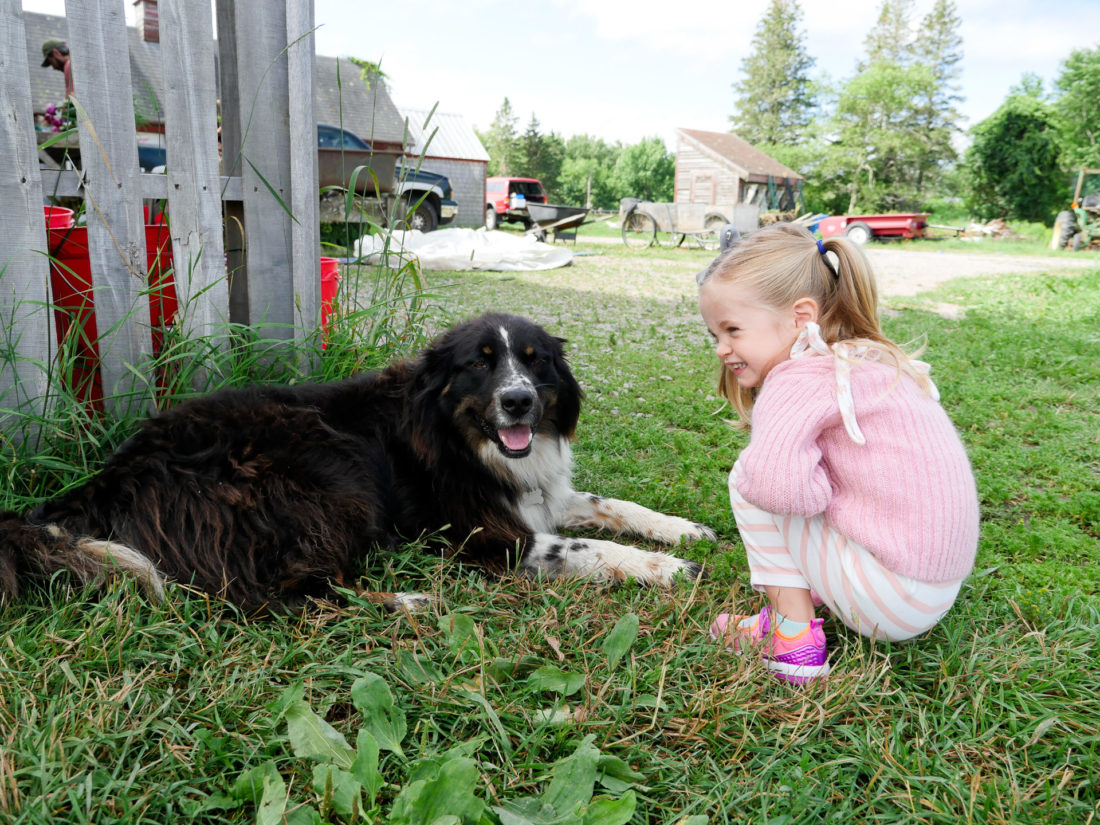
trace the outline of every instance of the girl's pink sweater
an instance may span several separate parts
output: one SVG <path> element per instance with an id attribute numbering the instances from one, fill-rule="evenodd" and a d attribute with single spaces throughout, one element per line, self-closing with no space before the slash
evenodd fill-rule
<path id="1" fill-rule="evenodd" d="M 865 361 L 852 363 L 851 382 L 855 414 L 867 443 L 856 445 L 845 430 L 839 408 L 834 357 L 816 356 L 783 361 L 769 372 L 753 407 L 751 440 L 739 458 L 743 471 L 736 487 L 747 501 L 769 512 L 809 517 L 823 512 L 829 524 L 873 553 L 889 570 L 921 581 L 940 582 L 963 579 L 972 569 L 976 552 L 979 526 L 979 510 L 974 478 L 966 452 L 953 425 L 938 402 L 922 394 L 915 381 L 888 364 Z"/>

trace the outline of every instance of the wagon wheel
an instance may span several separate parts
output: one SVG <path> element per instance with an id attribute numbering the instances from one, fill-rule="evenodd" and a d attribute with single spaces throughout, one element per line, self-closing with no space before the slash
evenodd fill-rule
<path id="1" fill-rule="evenodd" d="M 847 239 L 860 246 L 866 244 L 873 236 L 873 231 L 866 223 L 857 221 L 848 225 L 845 231 Z"/>
<path id="2" fill-rule="evenodd" d="M 635 211 L 630 214 L 624 219 L 622 227 L 622 237 L 625 244 L 631 248 L 646 248 L 654 243 L 656 235 L 656 221 L 647 214 Z"/>
<path id="3" fill-rule="evenodd" d="M 657 242 L 661 247 L 675 248 L 681 246 L 684 242 L 687 235 L 673 231 L 664 235 L 657 235 Z"/>

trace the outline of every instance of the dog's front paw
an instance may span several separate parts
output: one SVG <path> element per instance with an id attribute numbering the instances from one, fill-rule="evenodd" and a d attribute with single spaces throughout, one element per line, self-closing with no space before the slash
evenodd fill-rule
<path id="1" fill-rule="evenodd" d="M 700 523 L 693 524 L 694 534 L 685 535 L 685 538 L 692 540 L 698 540 L 703 539 L 711 541 L 717 541 L 718 537 L 717 532 L 708 526 Z"/>

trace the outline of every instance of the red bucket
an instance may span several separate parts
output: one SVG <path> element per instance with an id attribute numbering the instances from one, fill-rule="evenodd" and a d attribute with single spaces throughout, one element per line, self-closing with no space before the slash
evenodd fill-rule
<path id="1" fill-rule="evenodd" d="M 341 276 L 339 270 L 338 259 L 329 257 L 320 257 L 321 321 L 323 335 L 328 331 L 328 319 L 335 301 Z"/>
<path id="2" fill-rule="evenodd" d="M 103 388 L 98 368 L 99 357 L 91 271 L 86 227 L 73 227 L 67 228 L 50 228 L 48 234 L 51 263 L 51 281 L 58 343 L 75 336 L 72 346 L 75 355 L 71 379 L 72 388 L 85 403 L 97 409 L 102 409 Z M 162 327 L 172 324 L 178 305 L 171 274 L 172 262 L 171 239 L 167 227 L 146 225 L 147 262 L 150 292 L 150 318 L 154 353 L 159 353 L 162 342 Z"/>
<path id="3" fill-rule="evenodd" d="M 44 206 L 44 215 L 47 229 L 66 229 L 71 228 L 74 224 L 74 213 L 72 209 L 54 206 Z"/>

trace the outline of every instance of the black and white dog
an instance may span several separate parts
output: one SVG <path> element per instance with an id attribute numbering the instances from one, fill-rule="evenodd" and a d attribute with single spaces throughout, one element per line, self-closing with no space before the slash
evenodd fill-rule
<path id="1" fill-rule="evenodd" d="M 669 584 L 678 573 L 691 580 L 701 573 L 697 563 L 609 541 L 556 536 L 558 528 L 603 528 L 668 543 L 714 536 L 709 528 L 632 503 L 575 491 L 571 484 L 571 439 L 579 416 L 582 393 L 563 356 L 562 341 L 530 321 L 511 315 L 489 314 L 454 327 L 418 358 L 335 383 L 224 390 L 181 405 L 146 421 L 89 482 L 39 506 L 28 517 L 0 512 L 0 594 L 17 595 L 20 580 L 68 569 L 87 582 L 119 569 L 136 574 L 151 593 L 161 595 L 166 580 L 181 583 L 252 610 L 281 606 L 293 608 L 354 581 L 371 551 L 426 536 L 445 542 L 448 553 L 497 571 Z"/>

